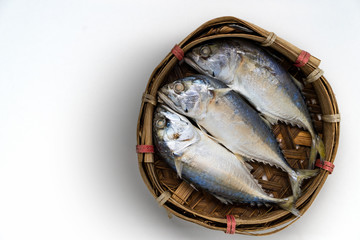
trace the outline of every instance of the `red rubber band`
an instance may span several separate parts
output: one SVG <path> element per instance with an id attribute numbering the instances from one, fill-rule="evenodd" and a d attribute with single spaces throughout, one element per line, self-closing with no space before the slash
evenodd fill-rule
<path id="1" fill-rule="evenodd" d="M 181 61 L 184 57 L 184 53 L 182 49 L 176 44 L 171 51 L 178 60 Z"/>
<path id="2" fill-rule="evenodd" d="M 139 153 L 154 153 L 154 146 L 152 145 L 137 145 L 136 148 L 136 152 Z"/>
<path id="3" fill-rule="evenodd" d="M 305 57 L 306 53 L 305 51 L 301 51 L 297 59 L 294 64 L 294 65 L 298 67 L 302 65 L 304 57 Z"/>
<path id="4" fill-rule="evenodd" d="M 232 234 L 235 234 L 236 224 L 235 217 L 233 215 L 229 216 L 232 218 L 232 223 L 233 221 L 232 226 Z"/>
<path id="5" fill-rule="evenodd" d="M 309 55 L 311 54 L 307 52 L 303 50 L 302 50 L 294 64 L 294 66 L 299 67 L 301 67 L 305 65 L 309 60 L 311 55 Z"/>
<path id="6" fill-rule="evenodd" d="M 226 234 L 235 234 L 236 224 L 235 217 L 232 215 L 226 215 L 227 221 L 227 227 Z"/>
<path id="7" fill-rule="evenodd" d="M 316 166 L 325 170 L 329 172 L 330 175 L 333 172 L 335 165 L 332 163 L 328 161 L 322 161 L 319 159 L 318 158 L 315 164 L 315 166 Z"/>
<path id="8" fill-rule="evenodd" d="M 226 234 L 230 234 L 231 228 L 232 223 L 229 215 L 226 215 L 227 221 L 227 227 Z"/>

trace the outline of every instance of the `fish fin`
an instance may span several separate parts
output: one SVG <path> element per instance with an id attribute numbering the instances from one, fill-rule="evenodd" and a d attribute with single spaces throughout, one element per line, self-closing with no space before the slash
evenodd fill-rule
<path id="1" fill-rule="evenodd" d="M 245 162 L 245 166 L 247 167 L 249 171 L 252 171 L 253 169 L 252 165 L 251 165 L 247 162 Z"/>
<path id="2" fill-rule="evenodd" d="M 304 85 L 297 79 L 291 75 L 289 76 L 291 77 L 295 84 L 299 89 L 301 92 L 304 88 Z"/>
<path id="3" fill-rule="evenodd" d="M 278 123 L 278 119 L 275 118 L 269 115 L 265 114 L 260 114 L 272 125 L 274 125 Z"/>
<path id="4" fill-rule="evenodd" d="M 233 90 L 230 88 L 219 88 L 217 89 L 210 89 L 210 92 L 211 90 L 214 95 L 216 99 L 217 98 L 224 96 L 231 91 Z"/>
<path id="5" fill-rule="evenodd" d="M 295 200 L 299 197 L 301 193 L 301 189 L 300 187 L 303 181 L 304 180 L 315 176 L 319 173 L 319 169 L 310 170 L 308 169 L 297 169 L 299 170 L 295 170 L 295 174 L 290 175 L 290 181 L 293 192 L 293 197 L 294 195 Z"/>
<path id="6" fill-rule="evenodd" d="M 234 154 L 239 161 L 246 167 L 244 168 L 247 168 L 251 177 L 256 184 L 261 188 L 262 188 L 262 186 L 259 182 L 251 173 L 251 172 L 253 169 L 252 165 L 247 162 L 249 161 L 254 162 L 254 160 L 249 158 L 247 158 L 243 156 L 238 154 Z"/>
<path id="7" fill-rule="evenodd" d="M 160 104 L 164 104 L 165 103 L 158 95 L 157 100 L 157 102 Z"/>
<path id="8" fill-rule="evenodd" d="M 200 131 L 213 140 L 218 143 L 220 143 L 220 141 L 216 138 L 214 136 L 210 135 L 210 133 L 205 129 L 196 121 L 195 122 L 197 126 L 200 130 Z"/>
<path id="9" fill-rule="evenodd" d="M 259 115 L 260 117 L 265 123 L 269 128 L 272 128 L 272 125 L 269 121 L 264 115 L 260 114 Z"/>
<path id="10" fill-rule="evenodd" d="M 224 204 L 228 205 L 229 204 L 233 204 L 233 202 L 232 201 L 216 195 L 213 195 L 214 197 L 218 199 L 218 200 Z"/>
<path id="11" fill-rule="evenodd" d="M 309 164 L 308 168 L 313 170 L 317 154 L 318 152 L 320 156 L 320 160 L 325 160 L 325 147 L 323 142 L 320 136 L 316 135 L 313 139 L 312 141 L 311 152 L 310 150 Z"/>
<path id="12" fill-rule="evenodd" d="M 246 158 L 238 154 L 234 154 L 239 161 L 250 171 L 254 170 L 253 169 L 253 168 L 247 161 L 246 163 Z"/>
<path id="13" fill-rule="evenodd" d="M 189 184 L 194 190 L 198 191 L 198 189 L 194 186 L 195 185 L 191 183 Z"/>
<path id="14" fill-rule="evenodd" d="M 180 158 L 175 158 L 175 166 L 177 174 L 181 180 L 182 177 L 182 172 L 183 164 Z"/>
<path id="15" fill-rule="evenodd" d="M 296 198 L 293 196 L 291 196 L 287 198 L 286 199 L 284 203 L 279 203 L 278 205 L 282 208 L 290 212 L 296 216 L 297 217 L 301 217 L 301 215 L 299 211 L 298 209 L 297 211 L 295 204 Z"/>
<path id="16" fill-rule="evenodd" d="M 239 30 L 246 32 L 251 33 L 254 31 L 243 26 L 236 24 L 229 24 L 228 26 L 233 28 Z"/>

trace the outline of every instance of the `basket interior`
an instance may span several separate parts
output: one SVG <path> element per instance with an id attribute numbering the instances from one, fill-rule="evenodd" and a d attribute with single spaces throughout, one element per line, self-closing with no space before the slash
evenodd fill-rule
<path id="1" fill-rule="evenodd" d="M 155 172 L 163 189 L 166 189 L 172 193 L 174 199 L 195 214 L 204 215 L 215 218 L 226 218 L 226 215 L 232 214 L 238 219 L 248 220 L 260 218 L 274 211 L 285 211 L 274 205 L 269 207 L 263 206 L 252 206 L 249 204 L 241 204 L 227 205 L 222 203 L 214 197 L 201 189 L 195 190 L 189 184 L 178 178 L 175 171 L 169 167 L 163 159 L 155 152 L 154 161 Z M 305 169 L 307 168 L 311 142 L 311 137 L 308 131 L 303 129 L 282 123 L 273 125 L 272 130 L 286 159 L 292 168 L 297 169 Z M 292 195 L 291 189 L 287 173 L 279 169 L 261 163 L 251 162 L 253 169 L 251 172 L 258 181 L 264 190 L 269 194 L 277 198 L 282 198 Z M 322 113 L 318 97 L 311 83 L 303 87 L 302 93 L 313 121 L 314 127 L 317 133 L 322 137 L 323 129 L 323 123 L 319 117 Z M 169 83 L 178 79 L 198 73 L 185 63 L 180 62 L 170 71 L 162 85 Z M 278 53 L 272 50 L 266 49 L 290 74 L 298 80 L 303 83 L 304 74 L 285 57 Z M 309 179 L 304 181 L 301 188 L 303 193 L 305 193 L 314 179 Z"/>

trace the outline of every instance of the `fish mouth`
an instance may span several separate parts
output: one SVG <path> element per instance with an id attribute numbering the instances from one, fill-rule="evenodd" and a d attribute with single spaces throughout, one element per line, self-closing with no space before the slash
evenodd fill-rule
<path id="1" fill-rule="evenodd" d="M 176 112 L 171 108 L 167 105 L 164 104 L 164 102 L 160 104 L 160 108 L 162 108 L 164 110 L 177 115 L 179 113 Z M 165 94 L 159 93 L 157 94 L 161 94 L 163 95 Z"/>
<path id="2" fill-rule="evenodd" d="M 195 70 L 202 74 L 210 76 L 214 76 L 214 73 L 209 72 L 209 71 L 202 68 L 197 64 L 196 63 L 193 59 L 194 55 L 191 53 L 186 54 L 190 57 L 184 57 L 184 61 Z"/>

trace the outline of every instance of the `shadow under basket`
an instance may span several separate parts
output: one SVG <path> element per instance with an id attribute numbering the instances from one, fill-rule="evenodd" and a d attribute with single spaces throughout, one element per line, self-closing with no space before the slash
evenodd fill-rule
<path id="1" fill-rule="evenodd" d="M 304 181 L 301 188 L 302 194 L 296 203 L 296 207 L 302 216 L 310 206 L 318 194 L 332 169 L 338 145 L 339 135 L 339 111 L 334 94 L 322 71 L 318 67 L 320 60 L 303 51 L 272 33 L 245 21 L 232 17 L 221 17 L 207 22 L 193 32 L 176 46 L 154 70 L 149 80 L 144 94 L 139 116 L 137 130 L 138 158 L 139 168 L 142 178 L 152 194 L 167 211 L 181 218 L 198 224 L 211 229 L 219 230 L 229 233 L 235 233 L 251 235 L 266 235 L 280 231 L 299 219 L 290 213 L 276 206 L 252 206 L 248 204 L 225 205 L 211 195 L 200 189 L 196 190 L 186 182 L 178 178 L 176 174 L 153 149 L 152 126 L 153 114 L 156 103 L 157 91 L 163 84 L 197 73 L 190 67 L 182 61 L 183 55 L 193 47 L 209 40 L 224 38 L 241 38 L 250 40 L 266 49 L 291 75 L 304 84 L 303 94 L 316 131 L 323 139 L 326 150 L 326 162 L 317 162 L 317 166 L 321 168 L 320 173 L 315 177 Z M 272 127 L 272 129 L 286 158 L 292 168 L 302 169 L 307 168 L 311 142 L 311 135 L 306 130 L 280 123 Z M 274 167 L 258 163 L 252 162 L 253 169 L 251 172 L 266 192 L 277 198 L 287 197 L 292 194 L 290 184 L 286 173 Z"/>

